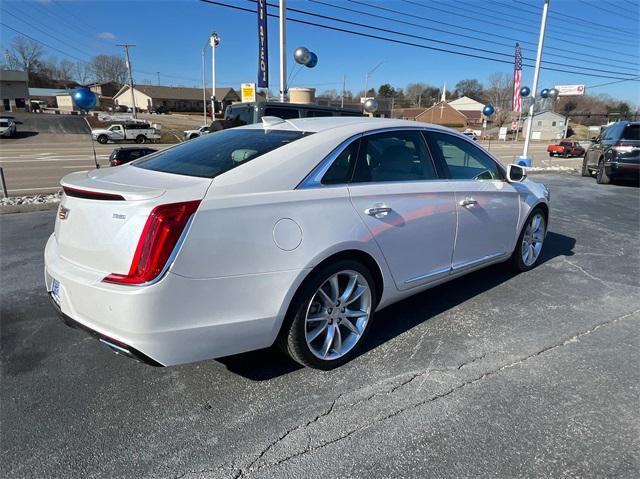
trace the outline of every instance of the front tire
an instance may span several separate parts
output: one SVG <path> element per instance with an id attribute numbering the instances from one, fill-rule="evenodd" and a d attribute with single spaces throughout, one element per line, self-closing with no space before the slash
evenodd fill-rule
<path id="1" fill-rule="evenodd" d="M 547 221 L 542 208 L 536 207 L 529 216 L 520 234 L 514 251 L 510 260 L 511 266 L 518 272 L 524 272 L 532 269 L 540 263 L 542 250 L 546 236 L 546 229 Z"/>
<path id="2" fill-rule="evenodd" d="M 351 260 L 341 260 L 325 266 L 311 273 L 294 297 L 278 341 L 278 346 L 295 361 L 305 366 L 318 369 L 329 370 L 348 362 L 356 355 L 368 332 L 377 302 L 377 293 L 374 280 L 369 269 L 359 262 Z"/>
<path id="3" fill-rule="evenodd" d="M 604 159 L 600 159 L 599 163 L 598 164 L 598 168 L 596 178 L 597 183 L 600 184 L 610 184 L 611 182 L 611 178 L 606 172 L 604 164 Z"/>

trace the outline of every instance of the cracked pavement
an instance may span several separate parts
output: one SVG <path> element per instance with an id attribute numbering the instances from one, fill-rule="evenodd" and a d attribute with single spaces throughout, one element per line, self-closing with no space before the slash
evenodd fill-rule
<path id="1" fill-rule="evenodd" d="M 1 306 L 0 473 L 4 477 L 258 478 L 339 477 L 635 477 L 639 476 L 640 254 L 640 200 L 638 187 L 596 185 L 593 179 L 567 175 L 535 175 L 552 189 L 552 217 L 542 266 L 516 277 L 497 265 L 410 298 L 377 314 L 364 354 L 336 371 L 322 372 L 299 368 L 272 349 L 217 360 L 163 369 L 152 368 L 112 354 L 90 338 L 61 324 L 48 304 L 42 284 L 42 249 L 53 224 L 52 211 L 0 216 Z"/>

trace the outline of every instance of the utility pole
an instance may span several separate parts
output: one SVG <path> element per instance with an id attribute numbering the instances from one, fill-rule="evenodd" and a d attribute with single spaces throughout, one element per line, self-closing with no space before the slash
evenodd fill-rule
<path id="1" fill-rule="evenodd" d="M 159 87 L 161 83 L 160 80 L 160 73 L 159 71 L 155 73 L 157 73 L 157 84 Z"/>
<path id="2" fill-rule="evenodd" d="M 534 74 L 534 78 L 531 95 L 531 105 L 529 109 L 528 120 L 525 135 L 525 142 L 522 156 L 520 157 L 525 163 L 528 162 L 530 167 L 532 163 L 532 159 L 528 157 L 528 151 L 533 121 L 533 117 L 535 105 L 535 101 L 538 85 L 541 60 L 544 43 L 545 31 L 549 5 L 549 0 L 544 1 L 541 23 Z"/>
<path id="3" fill-rule="evenodd" d="M 365 74 L 365 83 L 364 96 L 365 100 L 367 98 L 368 84 L 368 80 L 371 75 L 385 62 L 383 61 L 378 64 L 372 69 Z"/>
<path id="4" fill-rule="evenodd" d="M 135 45 L 129 44 L 118 44 L 115 46 L 123 47 L 125 51 L 127 69 L 128 69 L 129 86 L 131 95 L 133 118 L 137 119 L 136 105 L 135 101 L 135 97 L 133 89 L 133 83 L 131 63 L 130 61 L 128 48 L 135 47 Z"/>
<path id="5" fill-rule="evenodd" d="M 341 99 L 341 108 L 344 108 L 344 101 L 346 85 L 346 75 L 343 75 L 343 81 Z"/>
<path id="6" fill-rule="evenodd" d="M 279 47 L 280 85 L 280 101 L 283 102 L 286 100 L 287 87 L 286 76 L 287 65 L 286 64 L 286 0 L 279 0 L 279 37 L 280 43 Z"/>

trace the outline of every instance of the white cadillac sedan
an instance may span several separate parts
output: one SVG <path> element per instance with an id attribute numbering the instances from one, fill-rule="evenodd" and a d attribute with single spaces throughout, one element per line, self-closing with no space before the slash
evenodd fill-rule
<path id="1" fill-rule="evenodd" d="M 328 370 L 350 360 L 365 339 L 376 311 L 413 294 L 496 262 L 509 261 L 521 272 L 538 264 L 549 218 L 548 189 L 525 178 L 524 169 L 513 164 L 506 168 L 473 141 L 449 129 L 408 121 L 347 117 L 284 120 L 267 116 L 262 123 L 213 133 L 119 167 L 69 174 L 61 181 L 64 191 L 55 226 L 45 250 L 45 284 L 54 305 L 65 323 L 86 330 L 112 350 L 151 364 L 166 366 L 224 356 L 279 344 L 293 359 L 306 366 Z"/>

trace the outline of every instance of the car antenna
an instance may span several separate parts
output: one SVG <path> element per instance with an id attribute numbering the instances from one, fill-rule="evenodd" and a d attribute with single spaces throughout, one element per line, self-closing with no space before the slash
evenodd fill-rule
<path id="1" fill-rule="evenodd" d="M 263 128 L 268 129 L 272 126 L 283 123 L 285 122 L 299 131 L 304 131 L 298 127 L 292 122 L 290 120 L 284 119 L 274 116 L 263 116 L 262 119 Z"/>

